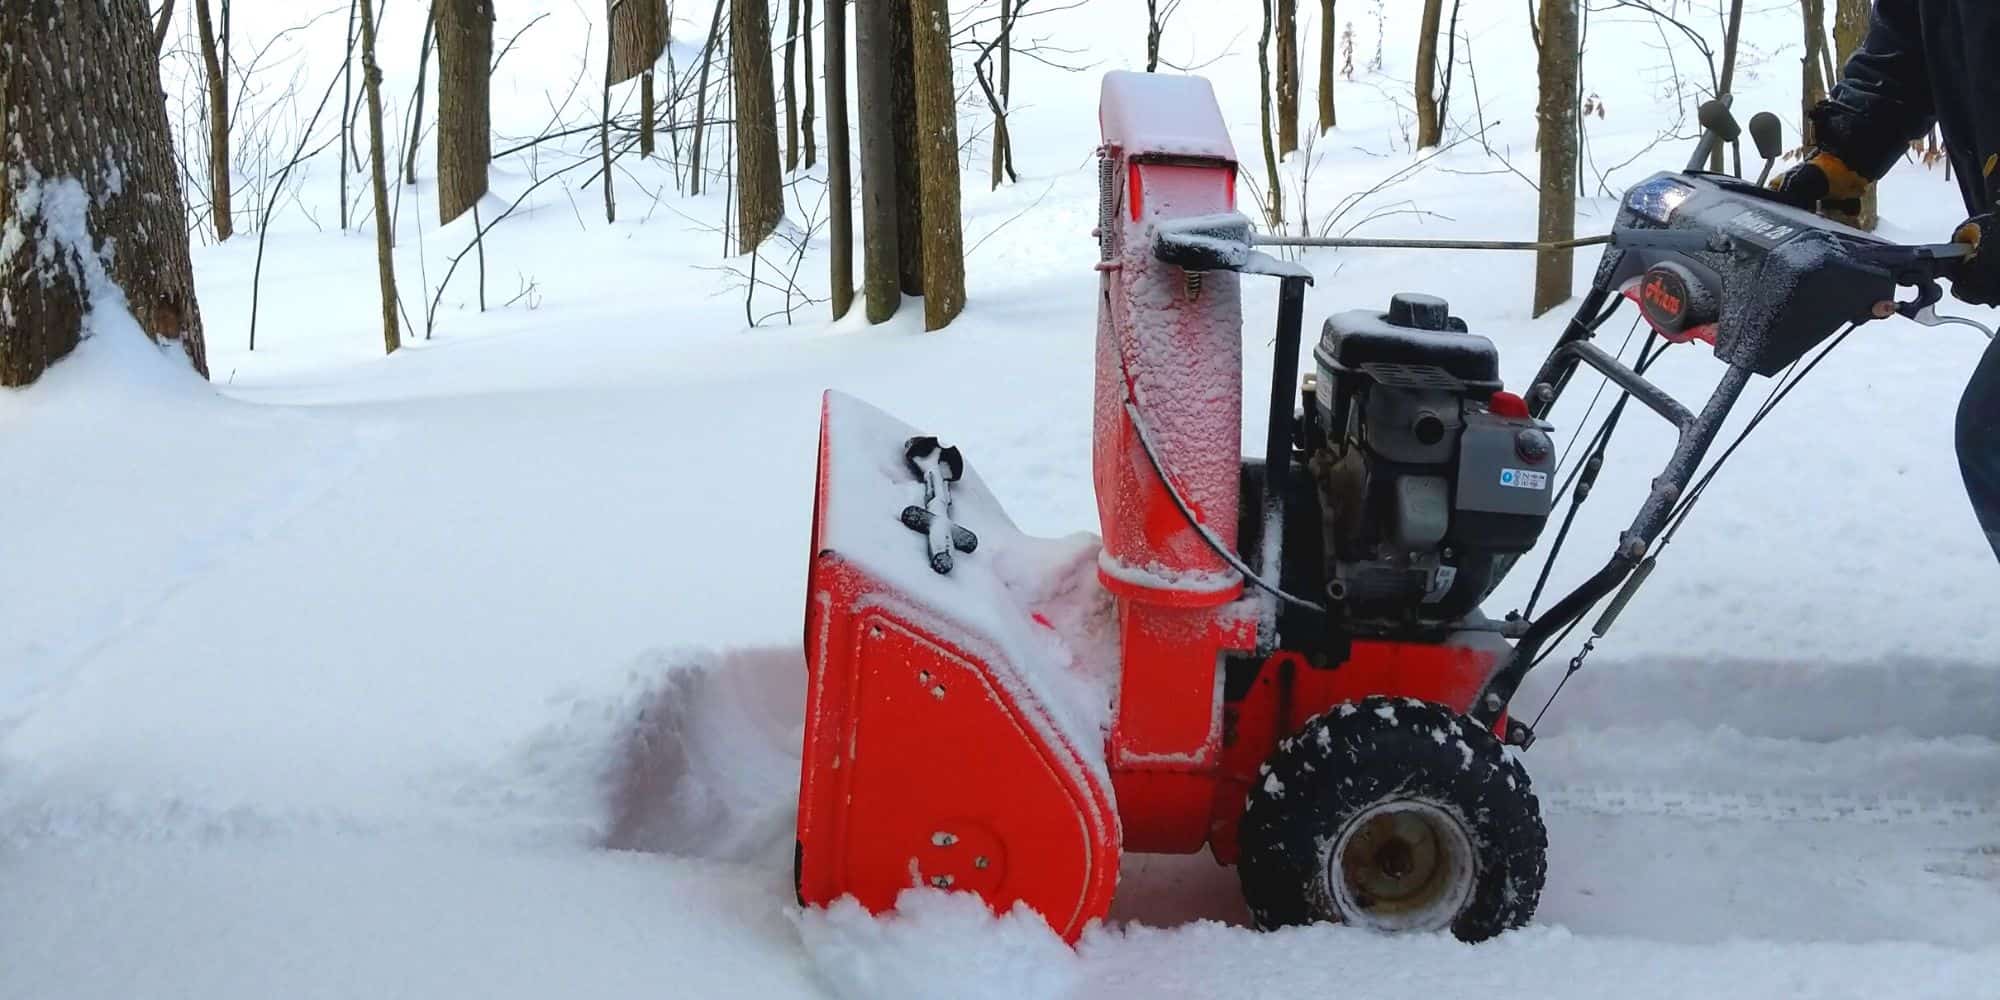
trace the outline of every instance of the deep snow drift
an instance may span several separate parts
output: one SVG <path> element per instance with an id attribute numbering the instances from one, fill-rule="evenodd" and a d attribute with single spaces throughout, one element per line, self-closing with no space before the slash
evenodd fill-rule
<path id="1" fill-rule="evenodd" d="M 1089 469 L 1096 73 L 1143 62 L 1138 4 L 1099 1 L 1042 15 L 1034 30 L 1085 72 L 1016 60 L 1017 185 L 984 191 L 983 115 L 966 111 L 969 311 L 947 334 L 920 335 L 913 305 L 884 327 L 826 323 L 822 304 L 747 327 L 740 281 L 717 270 L 724 195 L 675 196 L 666 164 L 630 160 L 620 172 L 621 221 L 604 225 L 580 173 L 542 186 L 488 237 L 488 312 L 463 271 L 444 294 L 434 336 L 381 358 L 371 237 L 335 229 L 337 178 L 323 155 L 272 222 L 254 352 L 246 351 L 254 239 L 195 251 L 215 384 L 110 329 L 28 391 L 0 393 L 0 566 L 10 586 L 0 608 L 0 997 L 285 996 L 1426 997 L 1492 991 L 1560 996 L 2000 996 L 2000 614 L 2000 577 L 1964 503 L 1950 451 L 1951 410 L 1981 343 L 1968 331 L 1883 322 L 1852 338 L 1734 459 L 1631 610 L 1551 711 L 1526 762 L 1549 814 L 1551 879 L 1535 926 L 1479 947 L 1318 927 L 1265 935 L 1245 931 L 1231 873 L 1200 857 L 1129 860 L 1113 922 L 1068 953 L 1031 919 L 924 896 L 888 922 L 794 908 L 788 871 L 802 694 L 798 647 L 820 391 L 838 387 L 959 445 L 1023 531 L 1054 537 L 1096 528 Z M 1337 233 L 1522 238 L 1533 230 L 1534 192 L 1506 166 L 1532 164 L 1533 58 L 1521 4 L 1467 4 L 1452 115 L 1457 142 L 1420 168 L 1406 144 L 1415 5 L 1388 4 L 1383 70 L 1367 69 L 1377 32 L 1369 5 L 1351 3 L 1357 72 L 1338 84 L 1341 126 L 1287 166 L 1288 205 Z M 1528 257 L 1314 252 L 1313 316 L 1430 290 L 1501 345 L 1511 385 L 1530 374 L 1565 317 L 1527 318 Z M 1608 110 L 1591 121 L 1587 182 L 1601 195 L 1680 162 L 1674 76 L 1706 71 L 1630 11 L 1593 13 L 1585 84 Z M 495 77 L 496 128 L 510 139 L 539 132 L 582 65 L 589 4 L 502 5 L 502 38 L 546 12 Z M 1166 57 L 1212 76 L 1245 161 L 1256 157 L 1255 17 L 1237 0 L 1190 0 L 1167 31 Z M 1631 513 L 1669 443 L 1662 424 L 1632 420 L 1578 528 L 1559 586 L 1587 571 Z M 1772 107 L 1796 125 L 1796 13 L 1780 6 L 1748 12 L 1739 110 Z M 437 226 L 428 166 L 401 192 L 398 261 L 417 316 L 471 230 Z M 1936 240 L 1957 220 L 1955 187 L 1912 162 L 1885 186 L 1885 233 Z M 1257 451 L 1275 288 L 1246 288 L 1246 449 Z M 334 16 L 283 40 L 270 57 L 317 95 L 343 27 Z M 497 163 L 493 213 L 554 168 L 595 153 L 581 143 Z M 384 70 L 404 100 L 421 30 L 415 3 L 388 5 Z M 1717 368 L 1699 349 L 1678 348 L 1654 371 L 1685 398 L 1705 392 Z M 270 38 L 305 15 L 239 4 L 239 38 Z M 677 3 L 676 60 L 687 67 L 711 8 Z M 793 190 L 792 222 L 823 216 L 816 172 Z M 823 295 L 824 235 L 816 235 L 799 280 Z M 1600 195 L 1581 207 L 1579 231 L 1602 231 L 1614 202 Z M 1556 415 L 1565 440 L 1591 398 L 1578 391 Z M 1538 707 L 1554 673 L 1532 680 L 1522 703 Z M 1517 578 L 1492 611 L 1526 596 Z"/>

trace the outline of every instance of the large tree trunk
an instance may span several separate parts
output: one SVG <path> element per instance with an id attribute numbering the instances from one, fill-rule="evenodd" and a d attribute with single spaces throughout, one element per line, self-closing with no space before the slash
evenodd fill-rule
<path id="1" fill-rule="evenodd" d="M 102 311 L 128 310 L 145 334 L 157 342 L 179 342 L 197 371 L 207 374 L 201 319 L 194 291 L 185 217 L 150 23 L 145 0 L 6 0 L 0 7 L 0 219 L 13 240 L 0 240 L 0 386 L 26 385 L 76 347 L 87 326 L 106 336 L 121 336 L 119 329 L 97 326 Z"/>
<path id="2" fill-rule="evenodd" d="M 924 0 L 899 0 L 890 6 L 890 47 L 883 55 L 889 60 L 897 190 L 893 203 L 898 213 L 899 278 L 904 295 L 924 295 L 924 208 L 917 137 L 918 128 L 917 89 L 911 25 L 912 5 Z"/>
<path id="3" fill-rule="evenodd" d="M 490 105 L 490 70 L 494 16 L 493 0 L 437 0 L 434 10 L 438 67 L 438 191 L 440 223 L 450 223 L 486 194 L 489 186 L 488 169 L 491 150 Z"/>
<path id="4" fill-rule="evenodd" d="M 728 5 L 726 0 L 720 0 L 716 5 L 704 50 L 698 80 L 695 114 L 689 153 L 690 165 L 689 194 L 698 196 L 704 188 L 704 148 L 703 141 L 708 109 L 707 99 L 709 74 L 718 47 L 722 42 L 721 27 L 723 15 Z"/>
<path id="5" fill-rule="evenodd" d="M 1261 116 L 1260 139 L 1267 169 L 1266 220 L 1271 233 L 1282 232 L 1284 224 L 1283 195 L 1277 160 L 1272 141 L 1272 92 L 1269 53 L 1273 22 L 1273 0 L 1263 0 L 1263 21 L 1258 50 L 1260 109 Z"/>
<path id="6" fill-rule="evenodd" d="M 899 188 L 891 58 L 894 50 L 893 13 L 905 0 L 856 0 L 857 113 L 859 133 L 863 235 L 863 288 L 867 320 L 874 325 L 893 317 L 900 304 L 900 214 L 896 205 Z"/>
<path id="7" fill-rule="evenodd" d="M 851 308 L 854 296 L 853 257 L 852 185 L 850 175 L 848 104 L 846 77 L 846 18 L 847 0 L 829 0 L 825 12 L 824 63 L 827 124 L 827 174 L 830 208 L 830 291 L 832 315 L 836 319 L 842 318 Z"/>
<path id="8" fill-rule="evenodd" d="M 1424 0 L 1420 25 L 1415 69 L 1414 92 L 1417 121 L 1416 148 L 1421 149 L 1438 145 L 1442 136 L 1438 104 L 1435 96 L 1437 39 L 1442 15 L 1442 0 Z M 1547 34 L 1543 32 L 1543 45 L 1547 45 Z"/>
<path id="9" fill-rule="evenodd" d="M 1320 132 L 1324 134 L 1337 126 L 1334 98 L 1336 43 L 1335 0 L 1322 0 L 1322 9 L 1318 74 L 1318 124 Z"/>
<path id="10" fill-rule="evenodd" d="M 956 91 L 953 83 L 950 18 L 947 0 L 912 0 L 912 21 L 919 128 L 917 145 L 920 165 L 923 230 L 923 275 L 926 331 L 942 329 L 962 312 L 965 302 L 960 180 L 958 159 Z"/>
<path id="11" fill-rule="evenodd" d="M 1576 94 L 1579 73 L 1578 0 L 1543 0 L 1541 8 L 1537 147 L 1540 152 L 1539 199 L 1537 239 L 1546 243 L 1574 238 L 1578 132 Z M 1537 317 L 1572 297 L 1574 249 L 1538 251 L 1532 314 Z"/>
<path id="12" fill-rule="evenodd" d="M 1869 0 L 1836 0 L 1835 13 L 1833 59 L 1843 76 L 1848 59 L 1864 38 L 1869 24 L 1870 10 Z M 1830 212 L 1828 217 L 1872 232 L 1878 221 L 1877 191 L 1871 184 L 1863 194 L 1859 213 Z"/>
<path id="13" fill-rule="evenodd" d="M 1802 110 L 1801 120 L 1804 124 L 1803 141 L 1808 147 L 1818 141 L 1812 125 L 1811 113 L 1814 107 L 1826 98 L 1829 79 L 1822 66 L 1826 64 L 1824 0 L 1801 0 L 1804 41 L 1802 64 Z"/>
<path id="14" fill-rule="evenodd" d="M 1298 150 L 1299 86 L 1299 60 L 1296 33 L 1296 0 L 1277 0 L 1276 19 L 1277 62 L 1276 79 L 1277 148 L 1280 158 Z"/>
<path id="15" fill-rule="evenodd" d="M 396 287 L 393 263 L 393 235 L 387 188 L 387 166 L 385 162 L 381 93 L 382 75 L 376 59 L 376 38 L 372 0 L 361 0 L 362 48 L 365 93 L 369 126 L 372 185 L 385 353 L 392 353 L 400 347 Z"/>
<path id="16" fill-rule="evenodd" d="M 650 70 L 663 52 L 666 39 L 666 13 L 663 0 L 607 0 L 609 21 L 610 46 L 607 79 L 610 84 L 622 83 L 638 77 Z"/>
<path id="17" fill-rule="evenodd" d="M 750 253 L 773 232 L 784 211 L 770 51 L 770 28 L 763 0 L 730 0 L 732 66 L 735 96 L 736 182 L 739 252 Z"/>
<path id="18" fill-rule="evenodd" d="M 786 111 L 785 126 L 785 173 L 796 172 L 799 164 L 799 137 L 800 117 L 795 80 L 797 65 L 797 41 L 799 34 L 799 0 L 787 0 L 787 33 L 784 47 L 782 92 Z"/>
<path id="19" fill-rule="evenodd" d="M 233 235 L 231 192 L 232 183 L 227 65 L 228 57 L 227 48 L 229 7 L 225 0 L 222 8 L 224 15 L 220 42 L 212 17 L 210 0 L 196 0 L 195 8 L 201 53 L 207 81 L 211 216 L 218 241 L 225 241 Z"/>

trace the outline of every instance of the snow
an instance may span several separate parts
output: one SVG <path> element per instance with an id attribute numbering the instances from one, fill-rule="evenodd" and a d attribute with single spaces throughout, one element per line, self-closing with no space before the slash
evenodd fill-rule
<path id="1" fill-rule="evenodd" d="M 886 327 L 826 322 L 822 305 L 748 328 L 739 284 L 715 270 L 726 196 L 675 197 L 662 164 L 619 174 L 620 222 L 604 225 L 579 174 L 543 185 L 488 235 L 488 312 L 463 269 L 443 297 L 434 338 L 381 358 L 371 234 L 337 231 L 332 160 L 302 166 L 266 246 L 257 351 L 246 352 L 254 240 L 195 250 L 213 387 L 111 309 L 92 310 L 90 337 L 31 390 L 0 392 L 0 831 L 0 997 L 603 996 L 1440 997 L 1482 991 L 1568 997 L 1993 997 L 2000 921 L 2000 575 L 1963 499 L 1949 442 L 1957 394 L 1985 339 L 1890 320 L 1853 336 L 1746 444 L 1523 756 L 1550 826 L 1550 879 L 1534 926 L 1476 947 L 1329 927 L 1251 933 L 1231 872 L 1203 857 L 1127 859 L 1112 919 L 1069 952 L 1032 918 L 921 892 L 888 921 L 796 909 L 789 872 L 802 691 L 799 645 L 820 392 L 835 387 L 957 445 L 1030 544 L 977 554 L 1100 671 L 1112 639 L 1096 574 L 1090 439 L 1095 298 L 1095 73 L 1143 64 L 1143 27 L 1128 4 L 1050 12 L 1036 30 L 1080 48 L 1085 74 L 1015 60 L 1018 185 L 989 192 L 967 171 L 968 312 L 946 333 L 924 336 L 914 303 Z M 1533 56 L 1519 4 L 1464 5 L 1480 83 L 1451 102 L 1465 140 L 1333 223 L 1358 235 L 1521 239 L 1533 230 L 1533 193 L 1497 161 L 1532 169 Z M 1315 251 L 1309 317 L 1380 304 L 1399 289 L 1435 292 L 1500 348 L 1509 387 L 1520 388 L 1568 317 L 1529 318 L 1527 256 Z M 1658 33 L 1632 16 L 1593 11 L 1585 80 L 1611 110 L 1592 122 L 1586 180 L 1612 165 L 1610 193 L 1684 158 L 1683 141 L 1643 150 L 1676 116 Z M 1386 70 L 1339 82 L 1341 127 L 1288 167 L 1290 209 L 1308 157 L 1315 217 L 1411 165 L 1405 112 L 1414 5 L 1387 4 Z M 580 66 L 586 12 L 545 1 L 501 7 L 503 38 L 545 11 L 495 77 L 496 127 L 508 137 L 539 132 Z M 1211 75 L 1235 147 L 1256 158 L 1255 30 L 1238 0 L 1189 0 L 1166 33 L 1165 57 Z M 1672 445 L 1671 429 L 1643 414 L 1626 424 L 1551 586 L 1573 586 L 1608 552 Z M 1775 107 L 1796 128 L 1796 13 L 1783 5 L 1745 11 L 1744 109 Z M 398 265 L 411 292 L 436 285 L 470 223 L 437 229 L 429 161 L 399 209 Z M 1886 237 L 1939 239 L 1959 220 L 1954 186 L 1908 163 L 1884 187 Z M 1243 445 L 1260 451 L 1276 287 L 1245 280 Z M 269 58 L 317 95 L 345 25 L 335 16 L 284 40 Z M 398 103 L 413 78 L 422 4 L 389 5 L 382 59 Z M 493 172 L 501 205 L 585 149 L 511 156 Z M 1677 347 L 1652 371 L 1688 401 L 1719 373 L 1704 349 Z M 284 4 L 237 5 L 245 45 L 302 20 Z M 686 68 L 710 9 L 681 3 L 675 57 Z M 1579 233 L 1608 227 L 1618 202 L 1606 193 L 1583 205 Z M 1552 416 L 1565 438 L 1591 401 L 1582 381 Z M 1520 706 L 1538 710 L 1568 647 L 1526 685 Z M 1366 5 L 1342 4 L 1364 59 L 1376 32 Z M 824 236 L 817 236 L 799 280 L 823 295 Z M 1497 616 L 1526 597 L 1524 572 L 1486 609 Z M 818 196 L 808 178 L 791 208 L 802 225 Z M 885 522 L 922 569 L 922 539 Z"/>

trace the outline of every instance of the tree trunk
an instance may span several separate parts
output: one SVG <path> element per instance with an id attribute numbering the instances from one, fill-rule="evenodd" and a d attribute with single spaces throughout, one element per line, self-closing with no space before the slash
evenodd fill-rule
<path id="1" fill-rule="evenodd" d="M 1164 26 L 1161 20 L 1159 9 L 1160 0 L 1146 0 L 1148 18 L 1147 41 L 1147 56 L 1145 72 L 1152 73 L 1157 71 L 1159 60 L 1160 44 Z M 1006 16 L 1003 8 L 1002 18 Z"/>
<path id="2" fill-rule="evenodd" d="M 492 56 L 494 9 L 492 0 L 437 0 L 434 10 L 439 71 L 437 148 L 438 206 L 441 224 L 452 222 L 488 192 L 488 171 L 491 148 L 490 107 L 490 67 Z"/>
<path id="3" fill-rule="evenodd" d="M 599 130 L 601 167 L 599 174 L 602 189 L 607 224 L 615 223 L 616 217 L 613 159 L 610 143 L 610 84 L 607 80 L 601 91 L 600 126 Z"/>
<path id="4" fill-rule="evenodd" d="M 1575 94 L 1579 77 L 1578 0 L 1543 0 L 1540 13 L 1539 99 L 1537 143 L 1540 153 L 1539 200 L 1537 239 L 1546 243 L 1574 238 L 1578 135 Z M 1538 252 L 1532 315 L 1539 316 L 1572 297 L 1573 248 Z"/>
<path id="5" fill-rule="evenodd" d="M 1869 24 L 1870 10 L 1869 0 L 1835 0 L 1835 21 L 1833 31 L 1833 59 L 1843 76 L 1848 59 L 1864 38 Z M 1871 184 L 1864 192 L 1859 213 L 1828 212 L 1830 218 L 1873 232 L 1878 222 L 1877 188 Z"/>
<path id="6" fill-rule="evenodd" d="M 1013 22 L 1015 0 L 1000 0 L 1000 36 L 998 46 L 998 91 L 995 103 L 997 108 L 992 151 L 991 189 L 997 190 L 1004 174 L 1012 175 L 1011 134 L 1008 128 L 1007 115 L 1010 105 L 1011 63 L 1011 30 Z"/>
<path id="7" fill-rule="evenodd" d="M 638 77 L 650 70 L 660 57 L 665 45 L 666 26 L 664 0 L 607 0 L 610 44 L 607 69 L 607 86 L 622 83 Z"/>
<path id="8" fill-rule="evenodd" d="M 0 386 L 27 385 L 76 346 L 85 332 L 120 337 L 116 315 L 127 310 L 147 336 L 159 343 L 178 341 L 196 370 L 207 374 L 202 326 L 190 265 L 185 215 L 147 6 L 142 0 L 77 3 L 72 0 L 7 0 L 0 8 L 0 219 L 19 242 L 0 240 Z"/>
<path id="9" fill-rule="evenodd" d="M 421 132 L 427 71 L 435 38 L 436 16 L 434 11 L 427 17 L 420 49 L 419 67 L 413 102 L 415 111 L 410 118 L 410 133 L 405 148 L 404 178 L 407 185 L 414 186 L 418 182 L 416 169 Z"/>
<path id="10" fill-rule="evenodd" d="M 891 59 L 894 51 L 893 12 L 904 0 L 856 0 L 856 25 L 857 109 L 863 234 L 863 288 L 867 321 L 876 325 L 891 318 L 900 306 L 900 214 L 896 206 L 899 189 Z"/>
<path id="11" fill-rule="evenodd" d="M 732 67 L 735 97 L 736 187 L 739 252 L 750 253 L 773 232 L 783 213 L 783 196 L 780 170 L 768 18 L 763 0 L 730 0 Z"/>
<path id="12" fill-rule="evenodd" d="M 1272 93 L 1269 51 L 1273 24 L 1272 7 L 1274 0 L 1263 0 L 1263 22 L 1258 51 L 1260 107 L 1261 119 L 1260 137 L 1267 171 L 1266 213 L 1269 230 L 1274 233 L 1282 232 L 1284 224 L 1283 195 L 1277 160 L 1272 141 Z"/>
<path id="13" fill-rule="evenodd" d="M 728 5 L 726 0 L 719 0 L 715 8 L 708 37 L 704 46 L 702 62 L 698 78 L 695 118 L 690 145 L 690 173 L 689 192 L 692 196 L 701 194 L 705 179 L 703 168 L 703 137 L 706 124 L 708 80 L 716 49 L 722 38 L 721 31 L 722 17 Z"/>
<path id="14" fill-rule="evenodd" d="M 850 309 L 854 298 L 853 259 L 852 183 L 850 176 L 849 130 L 846 73 L 846 0 L 829 0 L 825 10 L 824 64 L 827 119 L 827 174 L 830 208 L 830 296 L 833 319 L 841 319 Z"/>
<path id="15" fill-rule="evenodd" d="M 961 313 L 966 301 L 961 216 L 960 175 L 958 157 L 956 91 L 953 83 L 950 18 L 947 0 L 912 0 L 912 21 L 919 128 L 917 144 L 920 163 L 923 233 L 923 282 L 925 293 L 925 329 L 931 331 L 942 329 Z"/>
<path id="16" fill-rule="evenodd" d="M 387 189 L 387 171 L 384 152 L 383 121 L 380 92 L 382 75 L 376 60 L 376 41 L 372 0 L 360 0 L 362 29 L 362 49 L 365 95 L 369 125 L 372 184 L 385 353 L 393 353 L 400 345 L 397 311 L 397 296 L 392 253 L 393 237 Z"/>
<path id="17" fill-rule="evenodd" d="M 641 103 L 640 152 L 642 157 L 651 158 L 656 150 L 655 120 L 657 113 L 654 70 L 649 69 L 641 74 Z"/>
<path id="18" fill-rule="evenodd" d="M 812 20 L 812 0 L 802 0 L 803 12 L 800 42 L 803 52 L 803 67 L 802 84 L 804 92 L 801 113 L 801 142 L 803 149 L 803 166 L 808 170 L 815 166 L 818 157 L 814 134 L 815 114 L 815 92 L 814 53 L 811 26 Z M 833 0 L 835 4 L 845 0 Z"/>
<path id="19" fill-rule="evenodd" d="M 1739 47 L 1742 6 L 1742 0 L 1730 0 L 1725 29 L 1723 52 L 1723 61 L 1718 84 L 1718 94 L 1724 95 L 1733 93 L 1733 80 Z M 1709 170 L 1720 173 L 1724 168 L 1723 149 L 1719 143 L 1712 153 Z M 1729 144 L 1734 152 L 1737 172 L 1741 172 L 1740 141 Z"/>
<path id="20" fill-rule="evenodd" d="M 799 140 L 800 112 L 795 84 L 797 47 L 799 28 L 799 0 L 787 0 L 787 33 L 784 47 L 782 92 L 786 111 L 785 126 L 785 173 L 796 172 L 799 165 Z"/>
<path id="21" fill-rule="evenodd" d="M 176 4 L 174 0 L 164 0 L 156 20 L 154 47 L 156 51 L 163 50 L 165 41 L 168 34 Z"/>
<path id="22" fill-rule="evenodd" d="M 358 21 L 358 0 L 350 0 L 349 20 L 345 36 L 346 46 L 343 54 L 342 75 L 343 99 L 339 135 L 339 215 L 341 228 L 344 233 L 351 223 L 349 190 L 351 141 L 349 135 L 353 99 L 352 86 L 352 66 Z"/>
<path id="23" fill-rule="evenodd" d="M 226 20 L 222 27 L 223 42 L 219 42 L 212 18 L 210 0 L 196 0 L 195 8 L 201 53 L 207 81 L 211 217 L 218 241 L 227 241 L 233 234 L 233 218 L 231 206 L 232 173 L 231 168 L 226 38 L 229 28 Z M 223 10 L 226 18 L 228 10 L 226 3 Z"/>
<path id="24" fill-rule="evenodd" d="M 1318 125 L 1322 135 L 1336 127 L 1336 113 L 1334 100 L 1336 41 L 1335 0 L 1322 0 L 1322 11 L 1320 39 L 1320 58 L 1318 70 Z"/>
<path id="25" fill-rule="evenodd" d="M 915 69 L 912 35 L 912 5 L 925 0 L 899 0 L 891 5 L 889 59 L 897 188 L 893 203 L 898 213 L 899 278 L 904 295 L 924 295 L 924 223 L 919 151 L 917 146 L 918 122 Z"/>
<path id="26" fill-rule="evenodd" d="M 1296 0 L 1277 0 L 1276 36 L 1278 53 L 1276 90 L 1278 155 L 1286 156 L 1298 149 L 1299 87 L 1299 60 L 1296 33 Z"/>
<path id="27" fill-rule="evenodd" d="M 1424 0 L 1419 30 L 1414 83 L 1414 94 L 1417 119 L 1416 148 L 1421 149 L 1437 146 L 1441 139 L 1441 124 L 1434 90 L 1437 76 L 1436 51 L 1442 13 L 1442 0 Z M 1542 33 L 1542 43 L 1546 48 L 1548 37 L 1545 29 Z M 1544 69 L 1548 65 L 1544 58 Z"/>
<path id="28" fill-rule="evenodd" d="M 1801 0 L 1804 41 L 1802 64 L 1802 111 L 1801 120 L 1804 124 L 1803 142 L 1808 147 L 1818 141 L 1812 123 L 1811 113 L 1814 107 L 1826 98 L 1828 82 L 1822 68 L 1825 57 L 1825 35 L 1824 0 Z"/>

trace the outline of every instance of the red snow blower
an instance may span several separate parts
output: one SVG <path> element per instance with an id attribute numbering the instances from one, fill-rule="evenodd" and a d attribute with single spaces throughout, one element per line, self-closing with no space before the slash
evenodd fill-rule
<path id="1" fill-rule="evenodd" d="M 1527 774 L 1506 745 L 1528 746 L 1534 732 L 1506 711 L 1523 676 L 1609 597 L 1591 633 L 1599 638 L 1652 569 L 1657 539 L 1680 521 L 1715 472 L 1694 476 L 1752 374 L 1778 374 L 1908 283 L 1925 289 L 1904 311 L 1928 317 L 1944 247 L 1897 247 L 1773 202 L 1758 186 L 1696 169 L 1733 124 L 1724 105 L 1686 171 L 1655 175 L 1629 192 L 1595 284 L 1524 398 L 1503 390 L 1496 348 L 1434 297 L 1399 293 L 1384 311 L 1348 311 L 1327 318 L 1302 387 L 1297 381 L 1307 270 L 1266 255 L 1235 203 L 1236 160 L 1210 86 L 1199 78 L 1113 72 L 1103 82 L 1093 471 L 1102 542 L 1025 537 L 958 451 L 837 392 L 824 399 L 805 634 L 809 679 L 795 877 L 804 905 L 850 896 L 879 912 L 910 887 L 974 892 L 1000 911 L 1024 903 L 1071 941 L 1109 909 L 1123 852 L 1197 853 L 1237 866 L 1249 910 L 1260 927 L 1335 920 L 1385 930 L 1443 930 L 1477 941 L 1528 921 L 1544 884 L 1546 835 Z M 1488 619 L 1479 607 L 1517 560 L 1535 548 L 1558 497 L 1586 497 L 1618 418 L 1631 398 L 1675 424 L 1680 443 L 1608 564 L 1547 609 Z M 1279 303 L 1264 460 L 1243 458 L 1240 282 L 1246 274 L 1277 279 Z M 1582 364 L 1600 373 L 1622 393 L 1566 483 L 1546 415 Z M 1703 338 L 1728 367 L 1709 403 L 1693 413 L 1643 376 L 1665 345 Z M 1654 329 L 1633 366 L 1592 339 L 1628 295 Z M 1804 372 L 1774 391 L 1752 427 Z"/>

